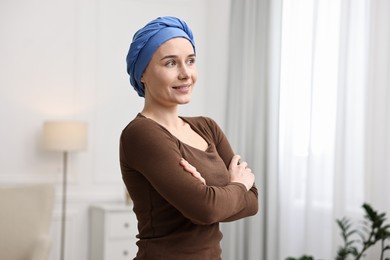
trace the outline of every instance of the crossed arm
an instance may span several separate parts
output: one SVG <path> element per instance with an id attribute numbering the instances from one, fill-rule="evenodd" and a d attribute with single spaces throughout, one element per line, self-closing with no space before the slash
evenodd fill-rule
<path id="1" fill-rule="evenodd" d="M 248 166 L 247 162 L 240 162 L 240 155 L 234 155 L 230 163 L 229 168 L 230 181 L 240 183 L 245 185 L 248 192 L 253 185 L 254 185 L 255 177 L 251 170 Z M 188 172 L 196 178 L 205 185 L 207 184 L 205 180 L 195 167 L 182 158 L 180 161 L 180 165 Z"/>
<path id="2" fill-rule="evenodd" d="M 255 214 L 258 209 L 257 190 L 254 184 L 254 176 L 246 162 L 238 164 L 240 157 L 234 154 L 222 132 L 217 129 L 212 131 L 216 134 L 213 141 L 222 160 L 229 176 L 225 186 L 216 186 L 206 182 L 202 175 L 202 171 L 207 169 L 197 164 L 199 171 L 192 165 L 181 159 L 183 155 L 178 149 L 178 142 L 166 131 L 162 131 L 161 128 L 149 121 L 142 121 L 140 125 L 124 131 L 121 140 L 121 164 L 123 178 L 130 192 L 133 191 L 136 196 L 147 187 L 153 187 L 157 193 L 189 219 L 198 224 L 208 224 L 223 221 L 231 221 Z M 143 130 L 148 127 L 148 131 Z M 132 174 L 135 170 L 137 174 Z M 142 172 L 142 177 L 138 175 Z M 188 175 L 182 173 L 188 172 Z"/>

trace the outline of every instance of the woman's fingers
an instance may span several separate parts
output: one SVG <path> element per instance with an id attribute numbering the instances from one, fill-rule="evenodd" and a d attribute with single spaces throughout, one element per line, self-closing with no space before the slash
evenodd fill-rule
<path id="1" fill-rule="evenodd" d="M 243 161 L 240 162 L 240 156 L 238 155 L 234 155 L 229 166 L 230 179 L 232 182 L 236 182 L 244 184 L 248 190 L 252 187 L 254 183 L 255 177 L 251 170 L 248 166 L 247 162 Z"/>
<path id="2" fill-rule="evenodd" d="M 229 168 L 231 168 L 235 166 L 240 164 L 240 157 L 241 159 L 240 155 L 234 155 L 232 158 L 231 162 L 229 166 Z"/>
<path id="3" fill-rule="evenodd" d="M 180 165 L 183 166 L 184 170 L 190 173 L 196 178 L 199 180 L 204 184 L 206 184 L 206 182 L 205 180 L 197 170 L 194 166 L 189 163 L 183 158 L 180 161 Z"/>

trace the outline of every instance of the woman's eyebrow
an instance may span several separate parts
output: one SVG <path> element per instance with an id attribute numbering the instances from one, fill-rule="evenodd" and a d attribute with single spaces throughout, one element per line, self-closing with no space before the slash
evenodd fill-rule
<path id="1" fill-rule="evenodd" d="M 176 58 L 179 56 L 175 55 L 167 55 L 163 57 L 159 60 L 169 59 L 172 58 Z"/>
<path id="2" fill-rule="evenodd" d="M 163 57 L 159 60 L 169 59 L 172 58 L 176 58 L 179 56 L 177 55 L 167 55 Z M 195 54 L 191 54 L 187 56 L 187 58 L 189 57 L 193 58 L 191 57 L 195 57 Z"/>

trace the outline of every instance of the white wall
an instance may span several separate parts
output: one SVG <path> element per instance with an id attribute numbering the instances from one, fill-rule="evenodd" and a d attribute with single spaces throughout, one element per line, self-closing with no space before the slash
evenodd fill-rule
<path id="1" fill-rule="evenodd" d="M 150 20 L 163 15 L 174 15 L 185 19 L 194 32 L 198 56 L 199 80 L 191 104 L 182 109 L 183 114 L 192 115 L 201 114 L 211 116 L 224 126 L 225 108 L 229 14 L 230 6 L 227 0 L 53 0 L 0 1 L 0 142 L 0 185 L 8 185 L 45 182 L 54 183 L 57 188 L 56 205 L 53 220 L 52 236 L 54 240 L 50 259 L 59 259 L 60 205 L 62 169 L 62 158 L 60 154 L 52 153 L 43 150 L 41 142 L 42 125 L 45 120 L 74 119 L 86 121 L 89 125 L 89 143 L 87 152 L 70 153 L 68 170 L 69 174 L 67 232 L 67 260 L 88 260 L 89 233 L 88 206 L 93 203 L 124 200 L 124 191 L 118 161 L 118 138 L 123 127 L 142 109 L 143 99 L 138 97 L 128 82 L 125 59 L 132 36 L 136 30 Z"/>

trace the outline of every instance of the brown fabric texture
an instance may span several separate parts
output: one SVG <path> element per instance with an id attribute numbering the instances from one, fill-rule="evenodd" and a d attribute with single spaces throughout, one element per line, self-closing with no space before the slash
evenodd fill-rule
<path id="1" fill-rule="evenodd" d="M 122 133 L 120 140 L 120 162 L 123 180 L 133 201 L 133 208 L 138 220 L 139 240 L 137 244 L 139 248 L 136 259 L 189 259 L 221 259 L 221 252 L 220 243 L 222 236 L 219 227 L 219 222 L 232 221 L 256 214 L 258 207 L 258 193 L 255 186 L 247 192 L 244 185 L 237 183 L 230 183 L 229 178 L 228 167 L 234 154 L 230 145 L 224 134 L 217 124 L 212 119 L 205 117 L 182 117 L 188 123 L 192 129 L 205 139 L 209 145 L 205 152 L 181 142 L 166 129 L 154 121 L 138 114 L 136 118 L 128 124 Z M 203 184 L 180 166 L 179 162 L 182 157 L 198 169 L 208 185 Z"/>

